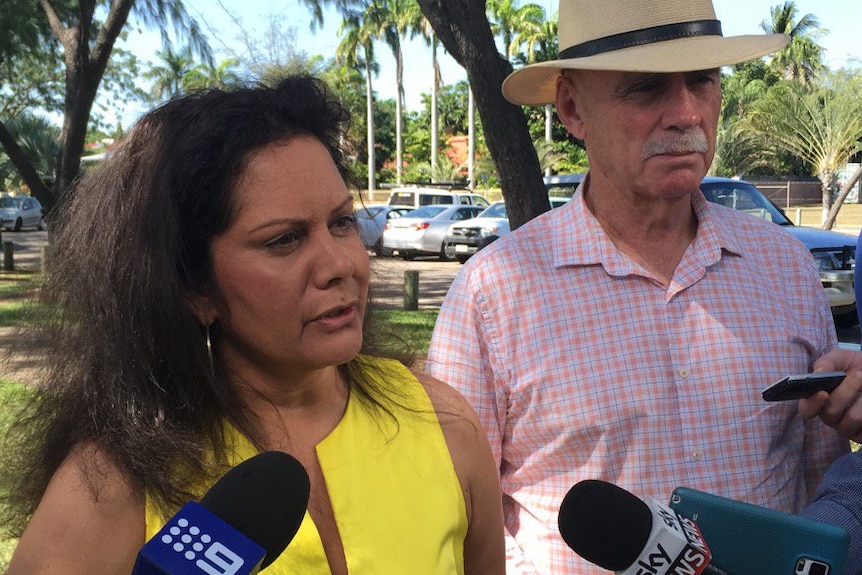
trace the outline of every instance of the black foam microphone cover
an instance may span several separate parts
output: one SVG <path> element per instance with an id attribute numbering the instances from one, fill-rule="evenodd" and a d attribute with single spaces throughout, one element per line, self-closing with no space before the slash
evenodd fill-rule
<path id="1" fill-rule="evenodd" d="M 603 568 L 614 571 L 622 571 L 634 563 L 647 544 L 652 528 L 652 513 L 646 503 L 628 491 L 613 484 L 599 480 L 585 480 L 573 485 L 561 503 L 558 520 L 560 533 L 568 546 L 586 560 Z"/>
<path id="2" fill-rule="evenodd" d="M 258 454 L 232 468 L 213 485 L 201 500 L 200 504 L 264 549 L 267 553 L 261 565 L 262 570 L 280 555 L 298 531 L 308 505 L 310 483 L 306 470 L 295 458 L 285 453 L 276 451 L 267 451 Z"/>

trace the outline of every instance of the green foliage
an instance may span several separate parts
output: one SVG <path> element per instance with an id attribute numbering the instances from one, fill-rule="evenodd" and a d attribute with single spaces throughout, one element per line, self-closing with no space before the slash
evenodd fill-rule
<path id="1" fill-rule="evenodd" d="M 53 173 L 56 158 L 60 148 L 59 143 L 60 129 L 44 117 L 24 113 L 6 122 L 6 127 L 22 149 L 28 156 L 37 172 L 44 178 L 50 177 Z M 4 152 L 0 151 L 0 184 L 9 189 L 17 189 L 23 186 L 24 182 Z"/>
<path id="2" fill-rule="evenodd" d="M 827 75 L 823 84 L 809 88 L 797 82 L 785 81 L 777 84 L 752 106 L 744 126 L 807 162 L 814 174 L 820 176 L 836 171 L 846 163 L 850 156 L 862 149 L 862 78 L 840 73 Z"/>
<path id="3" fill-rule="evenodd" d="M 460 81 L 453 84 L 441 86 L 437 96 L 437 108 L 438 120 L 441 133 L 447 135 L 466 134 L 468 130 L 469 87 L 466 81 Z M 420 125 L 431 127 L 431 94 L 423 93 L 420 97 L 422 107 L 415 119 Z"/>
<path id="4" fill-rule="evenodd" d="M 30 394 L 30 389 L 24 385 L 16 382 L 12 382 L 0 379 L 0 442 L 9 437 L 9 431 L 12 424 L 14 415 L 22 409 Z M 0 573 L 5 573 L 11 560 L 11 556 L 17 544 L 17 538 L 9 537 L 0 528 Z M 5 509 L 0 509 L 0 517 L 6 517 Z M 5 452 L 0 449 L 0 453 Z M 0 459 L 0 464 L 4 463 Z"/>
<path id="5" fill-rule="evenodd" d="M 822 58 L 822 49 L 817 43 L 818 37 L 827 32 L 820 27 L 818 19 L 813 14 L 806 14 L 797 20 L 798 9 L 794 0 L 785 0 L 784 4 L 771 7 L 771 19 L 762 21 L 761 26 L 766 33 L 780 33 L 789 35 L 791 39 L 787 46 L 772 55 L 769 65 L 785 78 L 796 80 L 804 84 L 810 84 L 824 69 Z"/>

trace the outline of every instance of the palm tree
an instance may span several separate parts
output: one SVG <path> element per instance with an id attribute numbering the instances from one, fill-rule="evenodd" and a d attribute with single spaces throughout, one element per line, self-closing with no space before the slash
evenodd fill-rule
<path id="1" fill-rule="evenodd" d="M 430 124 L 431 146 L 431 165 L 436 167 L 436 159 L 439 153 L 438 97 L 442 80 L 437 54 L 438 40 L 432 27 L 421 11 L 416 0 L 412 0 L 411 4 L 415 5 L 415 11 L 412 11 L 413 19 L 410 24 L 411 38 L 418 34 L 426 40 L 426 44 L 431 47 L 432 61 L 432 79 Z"/>
<path id="2" fill-rule="evenodd" d="M 374 27 L 367 24 L 373 20 L 366 20 L 364 13 L 348 11 L 345 15 L 342 25 L 339 29 L 339 36 L 343 38 L 336 50 L 336 61 L 345 65 L 352 66 L 363 65 L 365 69 L 366 95 L 368 178 L 368 189 L 370 195 L 376 188 L 376 173 L 374 122 L 374 107 L 372 79 L 372 74 L 376 72 L 373 49 Z M 361 48 L 363 57 L 358 56 Z"/>
<path id="3" fill-rule="evenodd" d="M 195 68 L 190 47 L 187 47 L 176 53 L 170 45 L 163 50 L 156 52 L 162 63 L 154 66 L 143 74 L 144 79 L 154 81 L 151 90 L 151 98 L 157 103 L 178 95 L 183 92 L 183 78 Z"/>
<path id="4" fill-rule="evenodd" d="M 15 137 L 23 151 L 31 158 L 34 168 L 41 178 L 50 178 L 56 164 L 56 157 L 60 150 L 59 140 L 60 134 L 60 129 L 44 117 L 24 113 L 7 122 L 6 126 L 11 134 Z M 19 187 L 25 184 L 23 178 L 17 173 L 9 160 L 4 154 L 0 154 L 0 184 L 4 183 L 10 187 Z"/>
<path id="5" fill-rule="evenodd" d="M 229 58 L 224 60 L 216 66 L 208 64 L 199 64 L 184 74 L 181 80 L 181 87 L 182 91 L 192 91 L 210 87 L 228 89 L 241 83 L 239 75 L 233 69 L 240 64 L 238 58 Z"/>
<path id="6" fill-rule="evenodd" d="M 817 43 L 818 38 L 827 31 L 821 28 L 818 19 L 810 13 L 803 16 L 797 21 L 796 17 L 798 11 L 794 0 L 786 0 L 783 5 L 773 6 L 771 10 L 771 21 L 764 20 L 761 24 L 762 29 L 768 33 L 780 33 L 789 35 L 792 39 L 787 46 L 772 56 L 771 65 L 785 78 L 798 80 L 804 83 L 810 83 L 815 76 L 823 70 L 821 47 Z"/>
<path id="7" fill-rule="evenodd" d="M 508 57 L 512 47 L 518 26 L 517 24 L 519 17 L 517 4 L 517 0 L 488 0 L 486 4 L 492 33 L 501 39 L 504 53 Z"/>
<path id="8" fill-rule="evenodd" d="M 370 18 L 368 24 L 374 28 L 378 38 L 383 40 L 391 49 L 396 62 L 396 180 L 399 185 L 402 181 L 403 167 L 403 138 L 404 94 L 404 83 L 403 79 L 404 67 L 401 39 L 405 37 L 421 14 L 415 0 L 376 0 L 370 4 L 366 13 Z"/>
<path id="9" fill-rule="evenodd" d="M 748 127 L 765 138 L 805 160 L 821 182 L 823 201 L 823 227 L 830 230 L 834 222 L 834 218 L 844 198 L 839 195 L 833 207 L 833 198 L 838 189 L 838 173 L 851 156 L 862 149 L 862 78 L 844 73 L 827 75 L 822 85 L 814 89 L 809 89 L 797 82 L 786 81 L 773 87 L 766 96 L 756 103 L 746 121 Z"/>
<path id="10" fill-rule="evenodd" d="M 528 4 L 519 9 L 516 20 L 519 24 L 519 28 L 510 47 L 510 57 L 514 57 L 523 65 L 552 60 L 558 57 L 558 14 L 548 19 L 543 8 L 535 4 Z M 552 107 L 549 103 L 545 108 L 545 141 L 549 143 L 553 141 L 552 133 L 553 121 L 553 114 Z M 551 175 L 552 166 L 547 163 L 544 171 L 546 175 Z M 524 45 L 526 52 L 516 54 L 511 53 L 513 49 L 517 52 Z"/>

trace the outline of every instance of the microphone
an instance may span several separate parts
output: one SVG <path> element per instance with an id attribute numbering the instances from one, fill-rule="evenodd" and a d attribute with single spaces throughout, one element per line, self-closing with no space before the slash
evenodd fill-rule
<path id="1" fill-rule="evenodd" d="M 232 468 L 213 485 L 200 501 L 187 503 L 141 548 L 131 575 L 254 575 L 274 561 L 282 552 L 295 535 L 304 517 L 309 498 L 310 484 L 306 471 L 296 459 L 283 452 L 270 451 L 260 453 Z"/>
<path id="2" fill-rule="evenodd" d="M 584 559 L 602 568 L 614 571 L 620 575 L 689 575 L 726 574 L 708 565 L 712 557 L 696 523 L 651 498 L 646 502 L 624 489 L 610 483 L 598 480 L 584 480 L 574 485 L 565 496 L 560 508 L 558 521 L 560 533 L 568 546 Z"/>

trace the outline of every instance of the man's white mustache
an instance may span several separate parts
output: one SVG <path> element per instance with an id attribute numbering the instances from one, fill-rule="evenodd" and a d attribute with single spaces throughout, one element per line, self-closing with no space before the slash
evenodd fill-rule
<path id="1" fill-rule="evenodd" d="M 697 127 L 675 135 L 658 137 L 648 140 L 644 148 L 641 159 L 645 160 L 657 155 L 669 154 L 692 153 L 706 153 L 708 149 L 707 136 L 701 128 Z"/>

